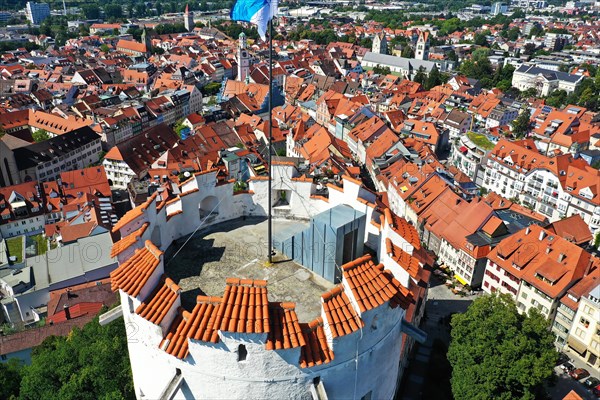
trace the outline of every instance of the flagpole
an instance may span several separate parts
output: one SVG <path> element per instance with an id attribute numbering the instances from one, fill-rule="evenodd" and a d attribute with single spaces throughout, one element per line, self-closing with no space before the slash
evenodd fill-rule
<path id="1" fill-rule="evenodd" d="M 272 222 L 272 138 L 272 131 L 273 127 L 272 123 L 273 81 L 273 27 L 273 18 L 269 22 L 269 91 L 268 108 L 269 114 L 268 163 L 269 174 L 268 189 L 268 263 L 272 265 L 273 257 Z"/>

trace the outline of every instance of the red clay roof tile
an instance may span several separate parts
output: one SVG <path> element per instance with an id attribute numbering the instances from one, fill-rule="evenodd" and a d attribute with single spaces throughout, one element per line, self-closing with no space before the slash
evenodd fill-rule
<path id="1" fill-rule="evenodd" d="M 359 318 L 356 312 L 352 306 L 348 297 L 344 291 L 342 285 L 338 285 L 334 288 L 322 295 L 323 304 L 323 308 L 333 336 L 334 338 L 352 333 L 364 325 L 363 321 Z"/>
<path id="2" fill-rule="evenodd" d="M 148 280 L 151 275 L 158 266 L 160 262 L 160 256 L 163 254 L 151 241 L 147 240 L 144 248 L 137 249 L 130 259 L 111 272 L 111 284 L 114 291 L 120 289 L 131 296 L 136 297 Z"/>
<path id="3" fill-rule="evenodd" d="M 328 345 L 323 326 L 323 321 L 320 317 L 309 323 L 300 324 L 306 345 L 302 347 L 300 361 L 301 368 L 308 368 L 332 361 L 335 355 Z"/>
<path id="4" fill-rule="evenodd" d="M 181 291 L 180 287 L 169 278 L 163 275 L 159 284 L 146 300 L 140 304 L 136 311 L 137 314 L 149 321 L 155 324 L 160 324 L 179 296 Z"/>
<path id="5" fill-rule="evenodd" d="M 376 266 L 373 261 L 371 255 L 366 255 L 342 266 L 344 276 L 362 313 L 366 311 L 379 306 L 389 300 L 392 307 L 395 307 L 397 303 L 408 305 L 411 301 L 406 298 L 408 294 L 402 291 L 402 286 L 398 281 L 392 282 L 393 277 L 383 273 L 383 265 L 380 264 Z"/>
<path id="6" fill-rule="evenodd" d="M 111 257 L 114 257 L 121 253 L 139 240 L 149 225 L 149 223 L 144 223 L 139 229 L 122 238 L 118 241 L 114 243 L 111 252 Z"/>
<path id="7" fill-rule="evenodd" d="M 295 310 L 295 303 L 269 303 L 269 315 L 270 329 L 266 344 L 266 350 L 273 350 L 288 349 L 307 345 L 302 334 Z"/>
<path id="8" fill-rule="evenodd" d="M 417 279 L 419 274 L 420 268 L 419 260 L 415 257 L 412 256 L 401 248 L 393 244 L 390 238 L 386 238 L 386 250 L 388 254 L 394 260 L 405 270 L 407 271 L 412 278 Z"/>
<path id="9" fill-rule="evenodd" d="M 383 211 L 387 222 L 394 231 L 403 238 L 414 247 L 417 251 L 420 247 L 420 240 L 416 228 L 412 225 L 405 219 L 398 216 L 393 213 L 387 208 Z"/>

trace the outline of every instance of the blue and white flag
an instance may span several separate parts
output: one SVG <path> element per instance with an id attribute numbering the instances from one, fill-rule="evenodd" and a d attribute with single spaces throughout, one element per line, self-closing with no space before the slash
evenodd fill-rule
<path id="1" fill-rule="evenodd" d="M 230 14 L 231 20 L 249 22 L 257 25 L 258 32 L 262 40 L 265 42 L 268 23 L 277 14 L 278 8 L 278 0 L 237 0 Z"/>

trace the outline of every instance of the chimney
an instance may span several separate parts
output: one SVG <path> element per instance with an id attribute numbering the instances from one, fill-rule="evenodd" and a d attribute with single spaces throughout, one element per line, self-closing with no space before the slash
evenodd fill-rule
<path id="1" fill-rule="evenodd" d="M 540 231 L 539 240 L 542 241 L 546 236 L 546 232 L 543 230 Z"/>
<path id="2" fill-rule="evenodd" d="M 563 253 L 560 253 L 558 257 L 558 262 L 561 263 L 563 262 L 566 257 L 567 256 Z"/>
<path id="3" fill-rule="evenodd" d="M 64 306 L 65 318 L 68 320 L 72 319 L 71 318 L 70 312 L 70 308 L 69 308 L 68 304 L 65 304 Z"/>
<path id="4" fill-rule="evenodd" d="M 526 228 L 525 235 L 528 235 L 530 232 L 531 231 L 529 226 Z"/>
<path id="5" fill-rule="evenodd" d="M 551 252 L 551 248 L 549 245 L 546 249 L 546 254 L 549 254 Z"/>

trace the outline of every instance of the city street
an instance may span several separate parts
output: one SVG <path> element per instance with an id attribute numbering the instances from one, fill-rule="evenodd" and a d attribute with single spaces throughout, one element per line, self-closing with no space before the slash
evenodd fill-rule
<path id="1" fill-rule="evenodd" d="M 547 389 L 552 399 L 561 399 L 568 393 L 573 390 L 584 399 L 589 400 L 593 400 L 597 399 L 590 390 L 586 389 L 582 383 L 573 379 L 559 367 L 555 367 L 555 371 L 558 378 L 555 386 Z M 590 372 L 591 376 L 595 376 L 600 378 L 600 371 L 593 371 L 592 367 L 587 364 L 573 351 L 566 346 L 564 353 L 573 361 L 569 361 L 577 368 L 583 368 Z"/>
<path id="2" fill-rule="evenodd" d="M 428 336 L 427 340 L 423 345 L 415 344 L 415 355 L 408 366 L 403 379 L 403 386 L 397 398 L 404 400 L 415 400 L 423 398 L 424 385 L 426 381 L 426 374 L 430 366 L 434 340 L 439 339 L 447 345 L 450 341 L 450 332 L 449 325 L 443 321 L 454 313 L 458 313 L 465 312 L 477 295 L 462 297 L 453 293 L 449 288 L 444 285 L 444 281 L 433 275 L 432 276 L 426 306 L 425 317 L 421 324 L 420 328 L 426 332 Z"/>

